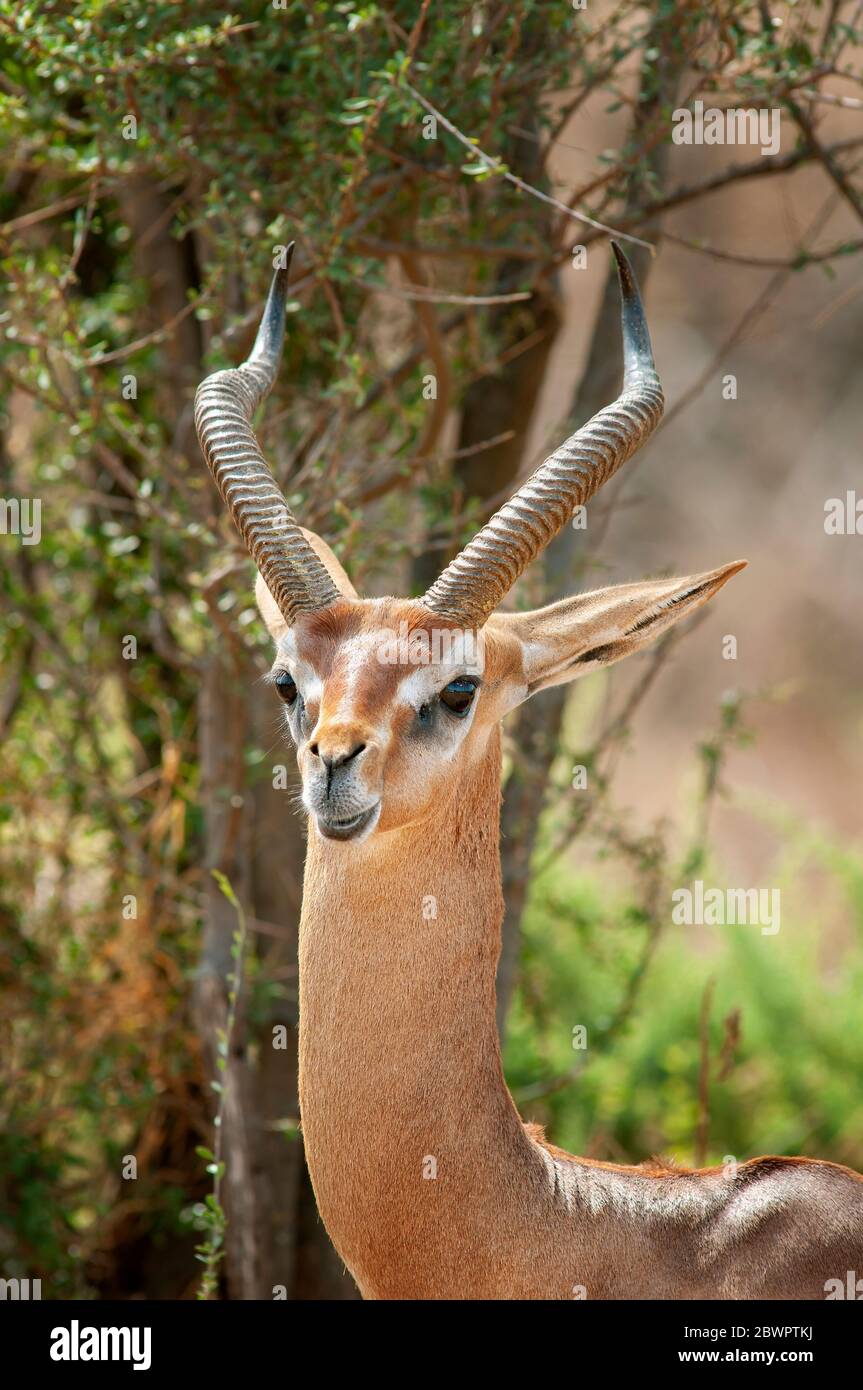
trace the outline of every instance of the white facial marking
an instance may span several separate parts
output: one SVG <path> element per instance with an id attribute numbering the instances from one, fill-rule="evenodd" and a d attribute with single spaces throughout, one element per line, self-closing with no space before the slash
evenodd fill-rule
<path id="1" fill-rule="evenodd" d="M 447 665 L 421 666 L 410 671 L 402 680 L 399 689 L 399 695 L 401 700 L 416 710 L 433 699 L 453 680 L 459 677 L 475 676 L 479 679 L 479 672 L 454 663 Z"/>
<path id="2" fill-rule="evenodd" d="M 278 647 L 277 665 L 283 665 L 288 669 L 306 705 L 320 700 L 323 688 L 322 681 L 310 664 L 298 656 L 293 633 L 289 631 L 282 639 Z"/>
<path id="3" fill-rule="evenodd" d="M 387 625 L 365 631 L 344 639 L 339 645 L 338 657 L 339 699 L 337 705 L 327 710 L 328 719 L 350 721 L 355 710 L 360 680 L 369 669 L 392 670 L 395 639 L 404 637 Z M 463 643 L 444 648 L 440 659 L 420 661 L 415 665 L 398 661 L 404 672 L 396 690 L 396 702 L 416 713 L 425 705 L 431 705 L 450 682 L 460 677 L 481 678 L 484 665 L 482 648 L 466 651 Z M 279 644 L 277 661 L 289 670 L 306 705 L 323 699 L 323 682 L 313 667 L 299 656 L 294 632 L 288 631 Z M 447 714 L 437 722 L 433 755 L 449 762 L 455 757 L 473 723 L 477 699 L 463 718 Z M 392 723 L 382 708 L 380 719 L 369 730 L 384 749 L 392 739 Z M 416 750 L 424 766 L 431 750 Z"/>

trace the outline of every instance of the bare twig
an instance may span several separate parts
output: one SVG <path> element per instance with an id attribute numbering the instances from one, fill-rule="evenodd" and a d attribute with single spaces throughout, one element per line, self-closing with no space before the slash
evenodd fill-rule
<path id="1" fill-rule="evenodd" d="M 521 191 L 553 207 L 567 217 L 581 222 L 606 235 L 619 237 L 652 250 L 650 243 L 632 234 L 615 229 L 569 207 L 565 204 L 531 185 L 513 173 L 499 160 L 487 154 L 477 143 L 466 136 L 420 93 L 409 83 L 405 82 L 404 87 L 445 129 L 475 156 L 486 164 L 490 172 L 501 176 Z"/>
<path id="2" fill-rule="evenodd" d="M 87 367 L 96 367 L 123 360 L 152 345 L 168 338 L 176 327 L 210 298 L 207 293 L 186 305 L 161 326 L 142 336 L 123 347 L 109 352 L 97 354 L 86 360 Z"/>
<path id="3" fill-rule="evenodd" d="M 480 306 L 504 304 L 528 300 L 532 297 L 532 291 L 522 291 L 505 294 L 483 295 L 467 295 L 417 287 L 395 286 L 383 283 L 370 282 L 352 274 L 349 278 L 355 283 L 374 292 L 410 301 L 431 304 L 454 304 Z"/>

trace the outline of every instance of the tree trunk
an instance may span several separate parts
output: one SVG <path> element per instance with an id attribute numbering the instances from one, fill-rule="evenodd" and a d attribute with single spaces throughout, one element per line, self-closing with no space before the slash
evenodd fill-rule
<path id="1" fill-rule="evenodd" d="M 530 881 L 530 865 L 556 750 L 568 688 L 557 685 L 520 709 L 514 738 L 520 753 L 506 786 L 502 815 L 505 914 L 501 957 L 497 980 L 498 1028 L 503 1039 L 521 947 L 521 927 Z M 623 217 L 636 219 L 640 207 L 654 198 L 664 179 L 669 149 L 667 136 L 651 145 L 650 136 L 660 122 L 667 121 L 686 63 L 679 27 L 681 14 L 661 6 L 646 42 L 647 51 L 659 50 L 659 58 L 643 60 L 633 137 L 650 148 L 629 178 Z M 584 372 L 576 390 L 565 434 L 572 432 L 617 395 L 622 371 L 619 294 L 616 273 L 610 268 Z M 570 595 L 581 557 L 584 533 L 567 526 L 544 553 L 545 603 Z M 652 262 L 649 251 L 633 246 L 626 249 L 644 291 Z"/>
<path id="2" fill-rule="evenodd" d="M 473 499 L 486 503 L 511 489 L 523 466 L 526 445 L 540 395 L 550 354 L 560 323 L 559 297 L 554 280 L 543 280 L 528 301 L 495 306 L 490 312 L 489 327 L 501 366 L 471 383 L 463 395 L 456 452 L 476 449 L 487 440 L 507 435 L 500 443 L 456 459 L 452 472 L 458 499 Z M 508 135 L 504 153 L 509 168 L 534 187 L 546 188 L 540 124 L 535 113 L 540 93 L 528 87 L 523 105 L 513 111 L 509 126 L 518 132 Z M 417 556 L 412 575 L 415 592 L 422 593 L 435 581 L 448 557 L 433 549 Z M 547 15 L 532 16 L 522 35 L 522 55 L 545 51 L 549 42 Z M 524 271 L 524 261 L 503 261 L 496 277 L 495 293 L 510 292 Z M 550 208 L 532 212 L 532 224 L 539 235 L 550 234 L 553 220 Z"/>
<path id="3" fill-rule="evenodd" d="M 296 961 L 304 844 L 301 824 L 285 791 L 273 789 L 272 769 L 266 763 L 255 778 L 244 756 L 251 745 L 270 749 L 279 714 L 271 691 L 259 684 L 260 673 L 237 629 L 232 646 L 223 633 L 214 633 L 212 649 L 200 672 L 198 736 L 205 829 L 201 857 L 205 867 L 203 936 L 191 1007 L 209 1078 L 216 1079 L 216 1042 L 227 1013 L 227 977 L 232 969 L 231 945 L 237 926 L 237 914 L 212 877 L 214 867 L 226 875 L 249 920 L 248 969 L 241 993 L 233 1045 L 222 1080 L 227 1092 L 222 1144 L 226 1168 L 222 1191 L 227 1218 L 225 1282 L 229 1298 L 272 1299 L 274 1289 L 283 1285 L 289 1297 L 328 1298 L 357 1297 L 353 1282 L 346 1279 L 316 1213 L 298 1135 Z M 183 307 L 198 275 L 193 247 L 172 237 L 167 195 L 139 179 L 130 188 L 126 212 L 139 247 L 137 270 L 153 288 L 153 321 L 166 322 Z M 171 370 L 166 376 L 166 409 L 177 423 L 174 444 L 192 469 L 207 475 L 192 429 L 188 395 L 203 375 L 203 347 L 198 323 L 189 315 L 169 342 Z M 274 1027 L 286 1028 L 286 1047 L 274 1047 Z M 289 765 L 293 754 L 286 745 L 273 758 Z"/>

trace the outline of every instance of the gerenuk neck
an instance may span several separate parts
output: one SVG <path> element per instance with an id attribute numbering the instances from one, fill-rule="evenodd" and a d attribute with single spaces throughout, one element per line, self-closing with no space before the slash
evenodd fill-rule
<path id="1" fill-rule="evenodd" d="M 465 1280 L 452 1264 L 473 1248 L 470 1282 L 487 1289 L 494 1252 L 488 1239 L 489 1222 L 501 1223 L 501 1203 L 534 1168 L 542 1181 L 543 1159 L 527 1138 L 503 1080 L 495 1019 L 495 978 L 503 907 L 499 858 L 500 735 L 495 731 L 483 756 L 460 780 L 457 794 L 431 818 L 354 845 L 325 841 L 310 827 L 300 938 L 300 1091 L 304 1142 L 319 1209 L 333 1241 L 366 1297 L 426 1297 L 442 1287 L 459 1287 Z M 465 1230 L 476 1224 L 476 1242 Z"/>

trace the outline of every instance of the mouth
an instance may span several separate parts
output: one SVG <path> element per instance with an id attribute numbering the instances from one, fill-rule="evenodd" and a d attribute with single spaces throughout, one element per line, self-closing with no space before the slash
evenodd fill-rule
<path id="1" fill-rule="evenodd" d="M 326 819 L 320 812 L 316 813 L 317 826 L 321 834 L 328 839 L 343 841 L 360 837 L 363 832 L 372 828 L 378 817 L 381 803 L 378 801 L 365 810 L 352 817 L 344 819 Z"/>

